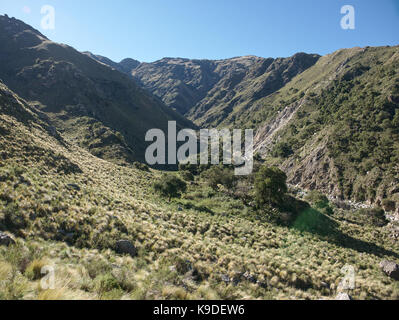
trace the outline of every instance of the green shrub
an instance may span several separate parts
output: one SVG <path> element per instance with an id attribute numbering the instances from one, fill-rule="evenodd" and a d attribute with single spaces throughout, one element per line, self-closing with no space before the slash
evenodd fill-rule
<path id="1" fill-rule="evenodd" d="M 41 272 L 43 267 L 46 266 L 47 262 L 43 260 L 34 259 L 31 263 L 30 263 L 25 272 L 25 275 L 28 279 L 33 280 L 37 280 L 43 277 Z"/>
<path id="2" fill-rule="evenodd" d="M 139 170 L 143 171 L 148 172 L 150 171 L 148 165 L 143 163 L 138 162 L 134 162 L 133 165 L 133 167 Z"/>
<path id="3" fill-rule="evenodd" d="M 333 209 L 330 207 L 330 203 L 327 197 L 327 196 L 316 190 L 313 190 L 309 192 L 305 198 L 308 201 L 313 205 L 313 207 L 317 209 L 323 213 L 329 215 L 333 213 Z"/>
<path id="4" fill-rule="evenodd" d="M 189 171 L 181 171 L 180 174 L 182 178 L 186 181 L 194 181 L 194 175 Z"/>
<path id="5" fill-rule="evenodd" d="M 9 203 L 5 209 L 4 214 L 4 223 L 7 227 L 10 230 L 14 230 L 23 229 L 27 228 L 29 224 L 29 220 L 15 203 Z"/>
<path id="6" fill-rule="evenodd" d="M 117 280 L 112 274 L 108 273 L 96 277 L 95 282 L 95 287 L 96 291 L 100 298 L 101 298 L 107 293 L 117 291 L 118 293 L 121 289 Z"/>
<path id="7" fill-rule="evenodd" d="M 279 142 L 281 143 L 276 144 L 272 152 L 273 156 L 277 157 L 286 158 L 293 154 L 293 152 L 292 148 L 288 143 L 284 142 Z"/>
<path id="8" fill-rule="evenodd" d="M 287 177 L 285 173 L 276 167 L 272 167 L 262 166 L 256 174 L 255 179 L 255 198 L 256 202 L 259 207 L 265 204 L 274 205 L 278 204 L 282 201 L 283 197 L 287 191 L 287 187 L 286 183 Z"/>
<path id="9" fill-rule="evenodd" d="M 188 171 L 192 173 L 193 175 L 197 175 L 199 172 L 199 170 L 198 165 L 194 164 L 186 163 L 188 164 L 179 164 L 179 171 Z"/>
<path id="10" fill-rule="evenodd" d="M 381 208 L 370 208 L 366 209 L 359 209 L 358 213 L 365 221 L 365 222 L 375 226 L 381 227 L 386 225 L 389 222 L 386 218 L 384 210 Z"/>
<path id="11" fill-rule="evenodd" d="M 226 167 L 219 165 L 221 166 L 213 166 L 209 169 L 202 173 L 202 178 L 206 181 L 209 186 L 215 190 L 218 188 L 218 185 L 222 185 L 228 189 L 233 188 L 236 180 L 236 178 L 234 175 L 234 171 L 230 168 Z"/>
<path id="12" fill-rule="evenodd" d="M 382 202 L 382 204 L 383 208 L 387 211 L 395 211 L 396 207 L 396 203 L 393 201 L 388 199 L 384 199 Z"/>
<path id="13" fill-rule="evenodd" d="M 154 183 L 154 190 L 159 193 L 163 196 L 169 198 L 170 202 L 171 198 L 175 198 L 180 197 L 181 193 L 186 191 L 187 187 L 187 186 L 186 182 L 185 182 L 174 175 L 170 175 L 166 174 L 161 178 L 161 181 L 159 182 Z"/>

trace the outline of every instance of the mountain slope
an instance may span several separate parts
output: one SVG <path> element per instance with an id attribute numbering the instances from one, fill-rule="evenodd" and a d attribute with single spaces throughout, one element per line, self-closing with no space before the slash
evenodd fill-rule
<path id="1" fill-rule="evenodd" d="M 163 100 L 165 104 L 175 109 L 188 117 L 200 126 L 217 126 L 236 108 L 243 105 L 248 106 L 258 99 L 279 89 L 295 75 L 305 70 L 317 61 L 318 55 L 298 54 L 290 58 L 284 59 L 267 59 L 251 56 L 240 57 L 223 60 L 193 60 L 177 58 L 167 58 L 151 63 L 143 63 L 133 70 L 132 74 L 144 87 Z"/>
<path id="2" fill-rule="evenodd" d="M 77 139 L 80 144 L 98 156 L 120 162 L 130 162 L 134 160 L 143 160 L 146 144 L 144 140 L 145 134 L 149 129 L 156 128 L 166 130 L 168 120 L 177 120 L 179 128 L 194 127 L 191 123 L 167 107 L 162 102 L 139 87 L 131 77 L 96 61 L 68 46 L 52 42 L 35 30 L 21 21 L 0 15 L 0 58 L 0 77 L 9 88 L 47 114 L 58 129 L 70 139 Z"/>
<path id="3" fill-rule="evenodd" d="M 318 189 L 340 198 L 353 199 L 382 205 L 383 199 L 395 200 L 399 208 L 399 191 L 397 187 L 399 183 L 399 134 L 399 47 L 371 47 L 340 50 L 332 54 L 322 57 L 315 65 L 296 77 L 278 92 L 264 98 L 251 108 L 237 115 L 234 125 L 241 127 L 254 127 L 257 131 L 255 141 L 257 151 L 271 162 L 280 164 L 288 174 L 290 182 L 311 189 Z"/>
<path id="4" fill-rule="evenodd" d="M 199 177 L 191 184 L 182 199 L 167 200 L 154 193 L 151 184 L 162 179 L 162 173 L 152 170 L 146 172 L 125 166 L 120 166 L 98 158 L 78 146 L 63 140 L 40 113 L 0 82 L 0 231 L 9 233 L 17 241 L 15 246 L 0 246 L 0 299 L 224 299 L 333 299 L 338 294 L 343 276 L 340 270 L 349 264 L 356 269 L 356 287 L 350 292 L 353 299 L 399 299 L 397 281 L 388 278 L 379 268 L 380 259 L 396 260 L 399 256 L 399 243 L 391 237 L 391 226 L 377 228 L 369 223 L 360 223 L 359 213 L 334 209 L 334 215 L 328 217 L 314 211 L 308 219 L 306 210 L 292 227 L 273 223 L 267 218 L 278 211 L 267 207 L 258 211 L 229 194 L 230 190 L 213 190 Z M 55 289 L 45 290 L 40 286 L 40 270 L 42 266 L 54 266 Z M 130 241 L 137 249 L 137 257 L 116 253 L 116 242 L 122 239 Z M 314 225 L 321 224 L 324 231 L 299 228 L 307 222 Z"/>

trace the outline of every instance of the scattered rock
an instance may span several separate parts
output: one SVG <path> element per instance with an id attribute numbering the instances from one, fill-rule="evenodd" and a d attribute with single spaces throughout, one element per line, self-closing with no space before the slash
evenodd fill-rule
<path id="1" fill-rule="evenodd" d="M 58 232 L 66 241 L 70 241 L 74 239 L 75 233 L 73 232 L 67 232 L 63 230 L 58 230 Z"/>
<path id="2" fill-rule="evenodd" d="M 137 250 L 131 242 L 127 240 L 120 240 L 116 242 L 116 251 L 121 254 L 128 254 L 132 257 L 135 257 L 137 254 Z"/>
<path id="3" fill-rule="evenodd" d="M 396 263 L 392 261 L 389 261 L 385 260 L 380 263 L 380 266 L 382 270 L 385 274 L 391 278 L 396 279 L 394 280 L 399 280 L 399 265 Z"/>
<path id="4" fill-rule="evenodd" d="M 75 184 L 71 183 L 73 184 L 68 184 L 67 187 L 68 189 L 73 190 L 79 191 L 81 190 L 79 186 L 76 184 Z"/>
<path id="5" fill-rule="evenodd" d="M 8 235 L 2 232 L 0 232 L 0 245 L 4 246 L 8 246 L 12 244 L 15 244 L 15 241 Z"/>
<path id="6" fill-rule="evenodd" d="M 352 300 L 351 296 L 350 296 L 346 293 L 340 293 L 336 296 L 335 300 Z"/>
<path id="7" fill-rule="evenodd" d="M 169 269 L 170 272 L 177 272 L 176 266 L 170 266 Z"/>
<path id="8" fill-rule="evenodd" d="M 23 176 L 20 176 L 19 179 L 20 184 L 25 184 L 26 186 L 30 186 L 32 185 L 31 181 Z"/>
<path id="9" fill-rule="evenodd" d="M 52 197 L 49 195 L 45 195 L 43 198 L 42 202 L 45 204 L 50 204 L 52 200 Z"/>
<path id="10" fill-rule="evenodd" d="M 51 136 L 57 136 L 57 131 L 55 127 L 54 126 L 50 126 L 49 125 L 48 130 Z"/>
<path id="11" fill-rule="evenodd" d="M 257 281 L 256 277 L 252 275 L 248 272 L 246 272 L 242 275 L 244 279 L 252 283 L 256 283 Z"/>
<path id="12" fill-rule="evenodd" d="M 228 275 L 222 275 L 221 278 L 222 281 L 228 284 L 229 282 L 230 284 L 230 279 Z"/>

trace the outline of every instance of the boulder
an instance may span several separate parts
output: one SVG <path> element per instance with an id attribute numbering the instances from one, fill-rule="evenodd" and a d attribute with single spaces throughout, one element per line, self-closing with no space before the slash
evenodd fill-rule
<path id="1" fill-rule="evenodd" d="M 70 190 L 80 191 L 81 190 L 79 186 L 77 184 L 71 183 L 67 185 L 67 188 Z"/>
<path id="2" fill-rule="evenodd" d="M 399 280 L 399 266 L 396 262 L 384 260 L 380 264 L 380 266 L 382 270 L 385 274 L 391 278 L 396 279 L 394 280 Z"/>
<path id="3" fill-rule="evenodd" d="M 132 257 L 135 257 L 137 254 L 137 250 L 133 244 L 130 241 L 126 240 L 120 240 L 116 242 L 116 251 L 121 254 L 128 254 Z"/>
<path id="4" fill-rule="evenodd" d="M 8 235 L 2 232 L 0 232 L 0 245 L 7 246 L 12 245 L 10 244 L 15 244 L 15 241 Z"/>
<path id="5" fill-rule="evenodd" d="M 340 293 L 336 296 L 335 300 L 346 300 L 348 301 L 353 299 L 346 293 Z"/>
<path id="6" fill-rule="evenodd" d="M 226 283 L 228 283 L 226 284 L 230 283 L 230 277 L 227 275 L 221 275 L 221 280 Z"/>
<path id="7" fill-rule="evenodd" d="M 242 276 L 244 279 L 252 283 L 256 283 L 257 281 L 256 277 L 249 273 L 250 272 L 245 272 Z"/>

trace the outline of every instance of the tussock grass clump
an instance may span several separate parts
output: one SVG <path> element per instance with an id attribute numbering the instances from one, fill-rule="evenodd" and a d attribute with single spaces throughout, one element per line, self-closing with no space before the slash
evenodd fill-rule
<path id="1" fill-rule="evenodd" d="M 25 272 L 25 276 L 29 279 L 32 280 L 36 280 L 40 279 L 43 275 L 43 273 L 42 272 L 44 267 L 48 265 L 48 262 L 45 260 L 39 260 L 35 259 L 30 263 Z"/>

